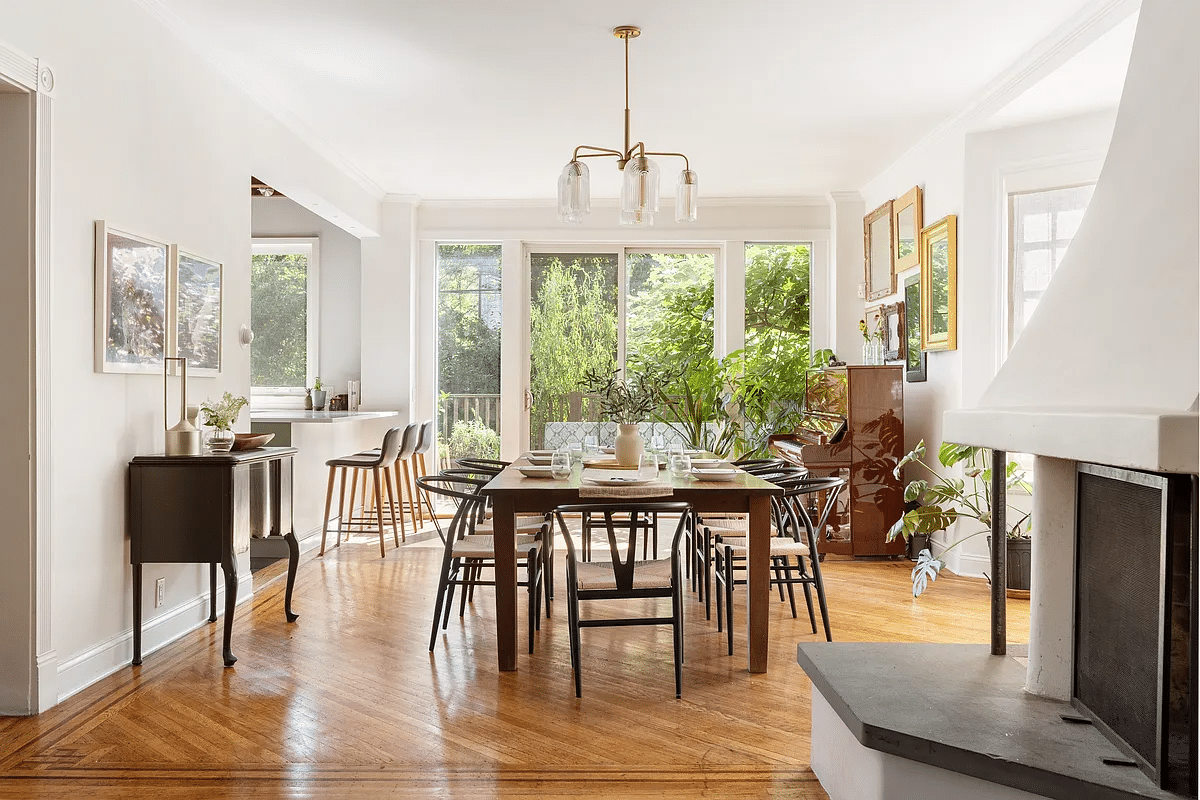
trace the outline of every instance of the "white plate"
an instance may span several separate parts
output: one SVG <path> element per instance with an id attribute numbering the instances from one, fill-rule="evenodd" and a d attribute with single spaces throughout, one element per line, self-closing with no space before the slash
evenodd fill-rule
<path id="1" fill-rule="evenodd" d="M 599 450 L 604 453 L 611 454 L 615 453 L 615 447 L 600 447 Z"/>
<path id="2" fill-rule="evenodd" d="M 582 480 L 595 484 L 602 485 L 634 485 L 652 482 L 656 478 L 650 477 L 642 477 L 635 474 L 627 476 L 605 476 L 601 477 L 583 476 Z"/>
<path id="3" fill-rule="evenodd" d="M 712 468 L 722 463 L 722 459 L 716 458 L 708 459 L 710 458 L 694 458 L 690 460 L 693 467 L 700 468 Z"/>
<path id="4" fill-rule="evenodd" d="M 524 476 L 532 478 L 552 478 L 552 468 L 548 466 L 526 466 L 517 468 Z"/>
<path id="5" fill-rule="evenodd" d="M 552 456 L 535 456 L 531 455 L 527 457 L 531 465 L 550 467 Z"/>
<path id="6" fill-rule="evenodd" d="M 535 456 L 543 456 L 547 457 L 552 456 L 555 451 L 551 450 L 533 450 L 529 451 L 528 455 Z"/>
<path id="7" fill-rule="evenodd" d="M 738 475 L 738 469 L 727 468 L 725 469 L 693 469 L 691 474 L 700 480 L 709 481 L 731 481 Z"/>

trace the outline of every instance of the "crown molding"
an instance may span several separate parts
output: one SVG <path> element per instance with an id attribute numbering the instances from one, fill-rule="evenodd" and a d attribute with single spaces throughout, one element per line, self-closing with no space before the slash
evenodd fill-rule
<path id="1" fill-rule="evenodd" d="M 393 193 L 385 193 L 380 200 L 385 203 L 405 203 L 417 206 L 422 205 L 424 202 L 420 196 L 415 194 Z"/>
<path id="2" fill-rule="evenodd" d="M 701 206 L 720 207 L 736 206 L 767 207 L 828 207 L 828 198 L 806 195 L 787 197 L 701 197 Z M 514 198 L 471 199 L 416 199 L 423 206 L 438 208 L 555 208 L 557 201 L 549 198 L 528 199 Z M 618 198 L 592 198 L 591 207 L 608 208 L 616 208 L 619 204 Z M 416 195 L 386 195 L 385 200 L 395 197 L 402 199 L 414 198 Z M 673 207 L 673 198 L 663 198 L 663 205 Z"/>
<path id="3" fill-rule="evenodd" d="M 852 191 L 829 191 L 829 197 L 834 203 L 849 202 L 863 202 L 864 198 L 858 190 Z"/>
<path id="4" fill-rule="evenodd" d="M 954 135 L 967 132 L 973 124 L 986 119 L 1141 8 L 1141 0 L 1091 0 L 1081 10 L 1042 39 L 983 87 L 967 105 L 938 125 L 865 184 L 864 190 L 918 153 L 932 149 Z"/>
<path id="5" fill-rule="evenodd" d="M 383 199 L 386 193 L 378 184 L 342 153 L 323 139 L 280 101 L 216 55 L 206 39 L 158 0 L 133 0 L 155 18 L 206 62 L 240 89 L 256 104 L 319 155 L 329 162 L 377 200 Z"/>

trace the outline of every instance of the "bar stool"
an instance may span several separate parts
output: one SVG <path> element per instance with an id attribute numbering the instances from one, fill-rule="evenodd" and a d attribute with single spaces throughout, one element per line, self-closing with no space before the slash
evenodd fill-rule
<path id="1" fill-rule="evenodd" d="M 419 443 L 421 423 L 410 423 L 405 429 L 394 473 L 402 520 L 406 505 L 415 533 L 419 531 L 421 526 L 417 520 L 417 513 L 419 505 L 416 493 L 416 485 L 413 481 L 413 476 L 410 472 L 410 462 L 416 451 Z M 403 487 L 400 479 L 403 473 Z"/>
<path id="2" fill-rule="evenodd" d="M 322 530 L 322 539 L 319 555 L 323 555 L 326 548 L 326 538 L 335 478 L 340 470 L 340 486 L 336 546 L 340 546 L 342 530 L 347 470 L 353 470 L 353 480 L 349 524 L 354 525 L 353 509 L 354 489 L 360 472 L 364 472 L 363 479 L 364 492 L 367 484 L 365 471 L 369 470 L 373 479 L 372 483 L 375 517 L 377 522 L 381 558 L 385 555 L 383 520 L 383 489 L 385 485 L 392 511 L 392 525 L 396 546 L 400 544 L 396 523 L 395 506 L 391 482 L 385 471 L 393 468 L 401 448 L 402 428 L 388 429 L 378 453 L 361 453 L 330 459 L 326 463 L 330 468 Z"/>
<path id="3" fill-rule="evenodd" d="M 415 450 L 410 459 L 412 468 L 412 477 L 414 481 L 419 477 L 424 477 L 428 475 L 426 458 L 425 454 L 433 447 L 435 436 L 434 420 L 430 419 L 421 423 Z M 417 514 L 423 526 L 424 520 L 424 510 L 421 505 L 422 499 L 429 512 L 431 520 L 436 520 L 436 516 L 427 492 L 418 491 L 417 506 Z"/>

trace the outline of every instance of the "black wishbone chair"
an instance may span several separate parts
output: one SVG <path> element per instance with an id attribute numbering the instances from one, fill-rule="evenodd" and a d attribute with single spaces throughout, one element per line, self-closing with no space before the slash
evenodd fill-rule
<path id="1" fill-rule="evenodd" d="M 803 587 L 813 633 L 817 632 L 810 587 L 815 587 L 827 641 L 832 641 L 828 612 L 821 572 L 816 531 L 822 530 L 831 510 L 836 504 L 837 498 L 846 481 L 837 477 L 816 478 L 799 477 L 775 481 L 786 490 L 783 497 L 773 503 L 774 535 L 770 539 L 770 557 L 774 574 L 770 583 L 780 587 L 787 586 L 793 618 L 797 617 L 793 587 L 798 584 Z M 729 654 L 733 655 L 733 587 L 746 584 L 745 578 L 737 578 L 734 572 L 746 570 L 747 538 L 732 531 L 719 533 L 714 544 L 718 629 L 723 617 L 727 632 Z M 804 505 L 805 497 L 821 492 L 826 493 L 825 504 L 815 525 Z"/>
<path id="2" fill-rule="evenodd" d="M 452 498 L 457 506 L 447 531 L 430 639 L 429 650 L 433 651 L 437 640 L 439 621 L 443 630 L 447 628 L 456 585 L 463 587 L 460 599 L 460 617 L 465 615 L 466 601 L 476 585 L 494 585 L 495 581 L 480 580 L 479 575 L 483 568 L 494 568 L 494 539 L 489 535 L 474 533 L 483 515 L 486 498 L 477 492 L 487 480 L 460 476 L 419 476 L 417 482 L 422 490 Z M 517 556 L 525 556 L 526 579 L 517 583 L 527 587 L 529 596 L 529 653 L 534 651 L 534 631 L 540 627 L 541 590 L 543 583 L 542 556 L 542 542 L 548 532 L 548 524 L 535 534 L 517 534 L 516 539 Z"/>
<path id="3" fill-rule="evenodd" d="M 691 505 L 684 502 L 626 502 L 563 505 L 555 509 L 554 516 L 567 546 L 568 615 L 570 630 L 570 650 L 577 698 L 581 696 L 581 651 L 580 630 L 584 627 L 646 625 L 672 625 L 673 633 L 676 698 L 681 696 L 683 649 L 683 583 L 681 542 L 692 513 Z M 672 612 L 670 617 L 604 618 L 580 619 L 580 601 L 626 599 L 634 598 L 671 598 Z M 587 512 L 595 519 L 603 519 L 611 561 L 581 561 L 577 556 L 575 544 L 563 514 L 580 514 Z M 670 549 L 670 558 L 636 561 L 638 532 L 647 532 L 644 516 L 679 515 Z M 617 533 L 624 534 L 624 553 Z"/>

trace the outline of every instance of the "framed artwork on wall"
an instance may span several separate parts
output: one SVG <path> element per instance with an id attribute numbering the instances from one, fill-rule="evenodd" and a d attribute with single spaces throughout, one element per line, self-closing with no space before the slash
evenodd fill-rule
<path id="1" fill-rule="evenodd" d="M 866 301 L 873 301 L 892 294 L 896 291 L 895 274 L 893 267 L 893 202 L 889 200 L 864 217 L 865 291 Z"/>
<path id="2" fill-rule="evenodd" d="M 920 274 L 909 276 L 905 281 L 904 288 L 905 313 L 904 315 L 906 382 L 921 382 L 927 380 L 927 355 L 921 348 L 921 326 Z"/>
<path id="3" fill-rule="evenodd" d="M 920 286 L 921 320 L 921 342 L 923 350 L 956 350 L 956 260 L 957 244 L 956 215 L 949 215 L 922 230 L 920 242 L 921 261 Z"/>
<path id="4" fill-rule="evenodd" d="M 922 190 L 920 186 L 915 186 L 893 202 L 894 250 L 893 248 L 894 272 L 898 273 L 919 265 L 919 238 L 923 225 Z"/>
<path id="5" fill-rule="evenodd" d="M 169 310 L 168 297 L 168 244 L 112 228 L 101 219 L 95 223 L 95 364 L 94 371 L 116 373 L 157 373 L 161 371 L 167 346 Z"/>
<path id="6" fill-rule="evenodd" d="M 189 373 L 195 375 L 218 375 L 221 368 L 222 282 L 223 272 L 221 263 L 183 251 L 173 244 L 170 249 L 172 310 L 171 336 L 168 342 L 168 351 L 175 356 L 186 358 Z"/>
<path id="7" fill-rule="evenodd" d="M 884 361 L 894 361 L 904 359 L 906 330 L 904 321 L 906 304 L 902 301 L 882 306 Z"/>

